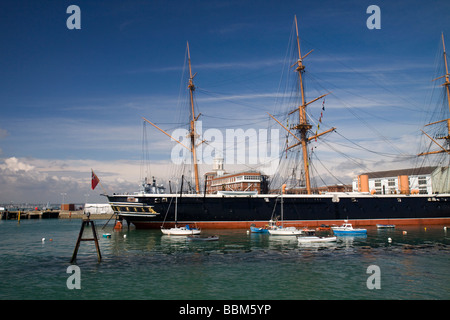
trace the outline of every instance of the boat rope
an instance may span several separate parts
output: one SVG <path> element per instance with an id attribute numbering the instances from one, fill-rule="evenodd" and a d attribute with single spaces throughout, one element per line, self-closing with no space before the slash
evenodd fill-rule
<path id="1" fill-rule="evenodd" d="M 169 205 L 166 211 L 165 215 L 162 225 L 163 227 L 166 220 L 167 215 L 171 206 L 172 200 L 173 202 L 173 197 L 171 197 L 171 199 L 169 203 Z"/>

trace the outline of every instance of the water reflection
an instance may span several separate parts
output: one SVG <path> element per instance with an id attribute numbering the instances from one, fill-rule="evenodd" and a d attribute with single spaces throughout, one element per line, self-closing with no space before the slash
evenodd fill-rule
<path id="1" fill-rule="evenodd" d="M 83 290 L 77 293 L 79 298 L 128 299 L 138 298 L 173 299 L 185 298 L 200 299 L 226 298 L 231 299 L 347 299 L 450 298 L 448 288 L 448 265 L 450 261 L 450 236 L 441 226 L 415 227 L 398 227 L 393 230 L 379 230 L 370 227 L 366 237 L 339 237 L 337 243 L 299 244 L 296 237 L 279 237 L 262 234 L 251 234 L 244 230 L 202 230 L 203 236 L 219 235 L 219 241 L 187 241 L 185 237 L 165 236 L 158 230 L 137 230 L 132 228 L 115 231 L 110 228 L 97 228 L 102 256 L 102 262 L 98 264 L 94 243 L 82 242 L 76 263 L 83 269 Z M 0 298 L 30 298 L 40 297 L 42 285 L 54 285 L 56 289 L 49 287 L 48 292 L 51 296 L 72 299 L 74 293 L 67 290 L 65 286 L 67 275 L 65 271 L 69 263 L 80 228 L 80 221 L 23 221 L 19 228 L 16 223 L 0 222 L 2 229 L 0 245 L 3 278 L 9 280 L 0 285 Z M 380 266 L 382 273 L 382 291 L 368 290 L 365 284 L 367 279 L 366 268 L 373 264 Z M 277 287 L 272 286 L 275 271 L 281 285 Z M 111 233 L 111 238 L 103 238 L 102 233 Z M 17 268 L 24 265 L 28 267 L 17 273 Z M 42 243 L 42 237 L 53 240 Z"/>
<path id="2" fill-rule="evenodd" d="M 220 230 L 209 230 L 202 236 L 219 235 L 219 240 L 211 242 L 207 241 L 187 241 L 185 236 L 172 236 L 164 235 L 158 230 L 142 230 L 112 231 L 112 239 L 99 238 L 102 250 L 113 255 L 130 254 L 171 254 L 180 253 L 229 254 L 246 253 L 255 251 L 268 253 L 292 251 L 294 253 L 313 249 L 317 251 L 329 250 L 350 252 L 354 251 L 377 250 L 410 253 L 416 250 L 449 250 L 450 236 L 440 227 L 430 227 L 426 230 L 418 227 L 406 227 L 397 229 L 368 229 L 368 235 L 353 235 L 339 236 L 336 243 L 298 243 L 296 236 L 277 236 L 265 234 L 249 233 L 242 229 L 230 230 L 226 229 Z"/>

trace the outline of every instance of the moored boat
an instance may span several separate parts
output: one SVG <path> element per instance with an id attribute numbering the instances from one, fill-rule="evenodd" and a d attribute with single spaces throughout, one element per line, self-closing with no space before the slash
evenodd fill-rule
<path id="1" fill-rule="evenodd" d="M 347 222 L 349 221 L 345 220 L 343 225 L 339 226 L 335 226 L 331 227 L 335 235 L 360 235 L 367 234 L 367 229 L 361 228 L 353 228 L 352 224 L 351 224 Z"/>
<path id="2" fill-rule="evenodd" d="M 161 232 L 166 235 L 178 235 L 182 236 L 189 235 L 197 235 L 201 233 L 201 230 L 197 228 L 191 228 L 188 223 L 184 226 L 178 227 L 177 224 L 178 203 L 178 197 L 176 197 L 175 200 L 175 226 L 170 228 L 165 228 L 161 225 Z M 170 204 L 169 207 L 170 209 Z"/>
<path id="3" fill-rule="evenodd" d="M 253 222 L 250 227 L 250 232 L 253 233 L 261 233 L 268 234 L 269 232 L 269 230 L 276 228 L 276 221 L 270 220 L 268 224 L 262 227 L 256 227 L 256 226 Z"/>
<path id="4" fill-rule="evenodd" d="M 283 192 L 280 197 L 281 199 L 281 226 L 276 225 L 269 229 L 269 234 L 271 235 L 284 236 L 291 236 L 298 235 L 302 234 L 302 231 L 292 226 L 286 227 L 284 225 L 284 201 Z M 284 184 L 283 187 L 283 191 L 285 187 L 285 185 Z"/>
<path id="5" fill-rule="evenodd" d="M 302 230 L 300 230 L 294 227 L 287 227 L 279 226 L 277 227 L 269 230 L 269 234 L 271 235 L 284 236 L 293 236 L 302 234 Z"/>
<path id="6" fill-rule="evenodd" d="M 331 226 L 326 225 L 322 224 L 322 225 L 316 228 L 316 231 L 331 231 Z"/>
<path id="7" fill-rule="evenodd" d="M 269 229 L 266 227 L 262 227 L 250 226 L 250 232 L 255 233 L 262 233 L 266 234 L 269 233 Z"/>
<path id="8" fill-rule="evenodd" d="M 182 236 L 191 235 L 197 235 L 201 233 L 201 230 L 196 228 L 191 228 L 188 224 L 180 227 L 176 226 L 172 228 L 161 228 L 161 232 L 166 235 L 178 235 Z"/>
<path id="9" fill-rule="evenodd" d="M 317 243 L 332 242 L 336 242 L 338 237 L 334 236 L 317 236 L 315 230 L 303 230 L 303 234 L 297 237 L 298 242 L 301 243 Z"/>
<path id="10" fill-rule="evenodd" d="M 380 224 L 376 224 L 376 225 L 378 229 L 391 228 L 395 228 L 395 225 L 389 224 L 390 225 Z"/>

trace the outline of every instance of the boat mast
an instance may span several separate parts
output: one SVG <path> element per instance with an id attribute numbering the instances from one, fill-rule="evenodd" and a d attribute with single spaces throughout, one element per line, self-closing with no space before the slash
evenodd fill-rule
<path id="1" fill-rule="evenodd" d="M 198 195 L 200 191 L 199 186 L 199 179 L 197 159 L 196 150 L 196 140 L 198 135 L 196 133 L 196 128 L 195 124 L 198 119 L 200 115 L 196 116 L 195 115 L 193 94 L 195 90 L 195 85 L 194 87 L 193 79 L 196 74 L 192 75 L 191 63 L 189 47 L 189 43 L 187 42 L 188 63 L 189 67 L 189 75 L 190 75 L 188 87 L 190 92 L 190 99 L 192 118 L 190 122 L 190 130 L 189 134 L 191 141 L 191 149 L 194 167 L 195 181 L 196 188 L 196 192 Z"/>
<path id="2" fill-rule="evenodd" d="M 434 81 L 442 78 L 446 79 L 442 86 L 445 86 L 449 111 L 450 111 L 450 77 L 448 69 L 448 65 L 446 51 L 444 37 L 443 32 L 441 36 L 442 38 L 443 52 L 445 69 L 445 73 L 444 75 L 433 80 Z M 436 151 L 424 152 L 417 155 L 419 156 L 433 154 L 441 153 L 445 152 L 450 155 L 450 151 L 444 147 L 434 139 L 422 130 L 421 130 L 430 140 L 440 147 L 441 150 Z M 432 125 L 443 122 L 447 122 L 447 136 L 442 137 L 438 137 L 438 139 L 445 139 L 447 142 L 447 146 L 450 139 L 450 118 L 449 118 L 427 124 L 426 126 Z"/>

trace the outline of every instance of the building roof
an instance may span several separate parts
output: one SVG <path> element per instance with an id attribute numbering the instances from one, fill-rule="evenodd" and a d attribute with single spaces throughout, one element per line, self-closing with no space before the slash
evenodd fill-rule
<path id="1" fill-rule="evenodd" d="M 368 175 L 369 179 L 378 178 L 390 177 L 394 177 L 402 175 L 414 176 L 431 174 L 437 167 L 433 166 L 434 167 L 423 167 L 415 168 L 401 169 L 384 171 L 370 172 L 366 173 L 362 173 L 362 175 Z"/>
<path id="2" fill-rule="evenodd" d="M 220 176 L 216 176 L 211 179 L 214 180 L 219 180 L 221 179 L 234 177 L 246 175 L 251 176 L 261 176 L 261 174 L 260 172 L 252 171 L 242 171 L 244 172 L 234 173 L 226 173 Z"/>

